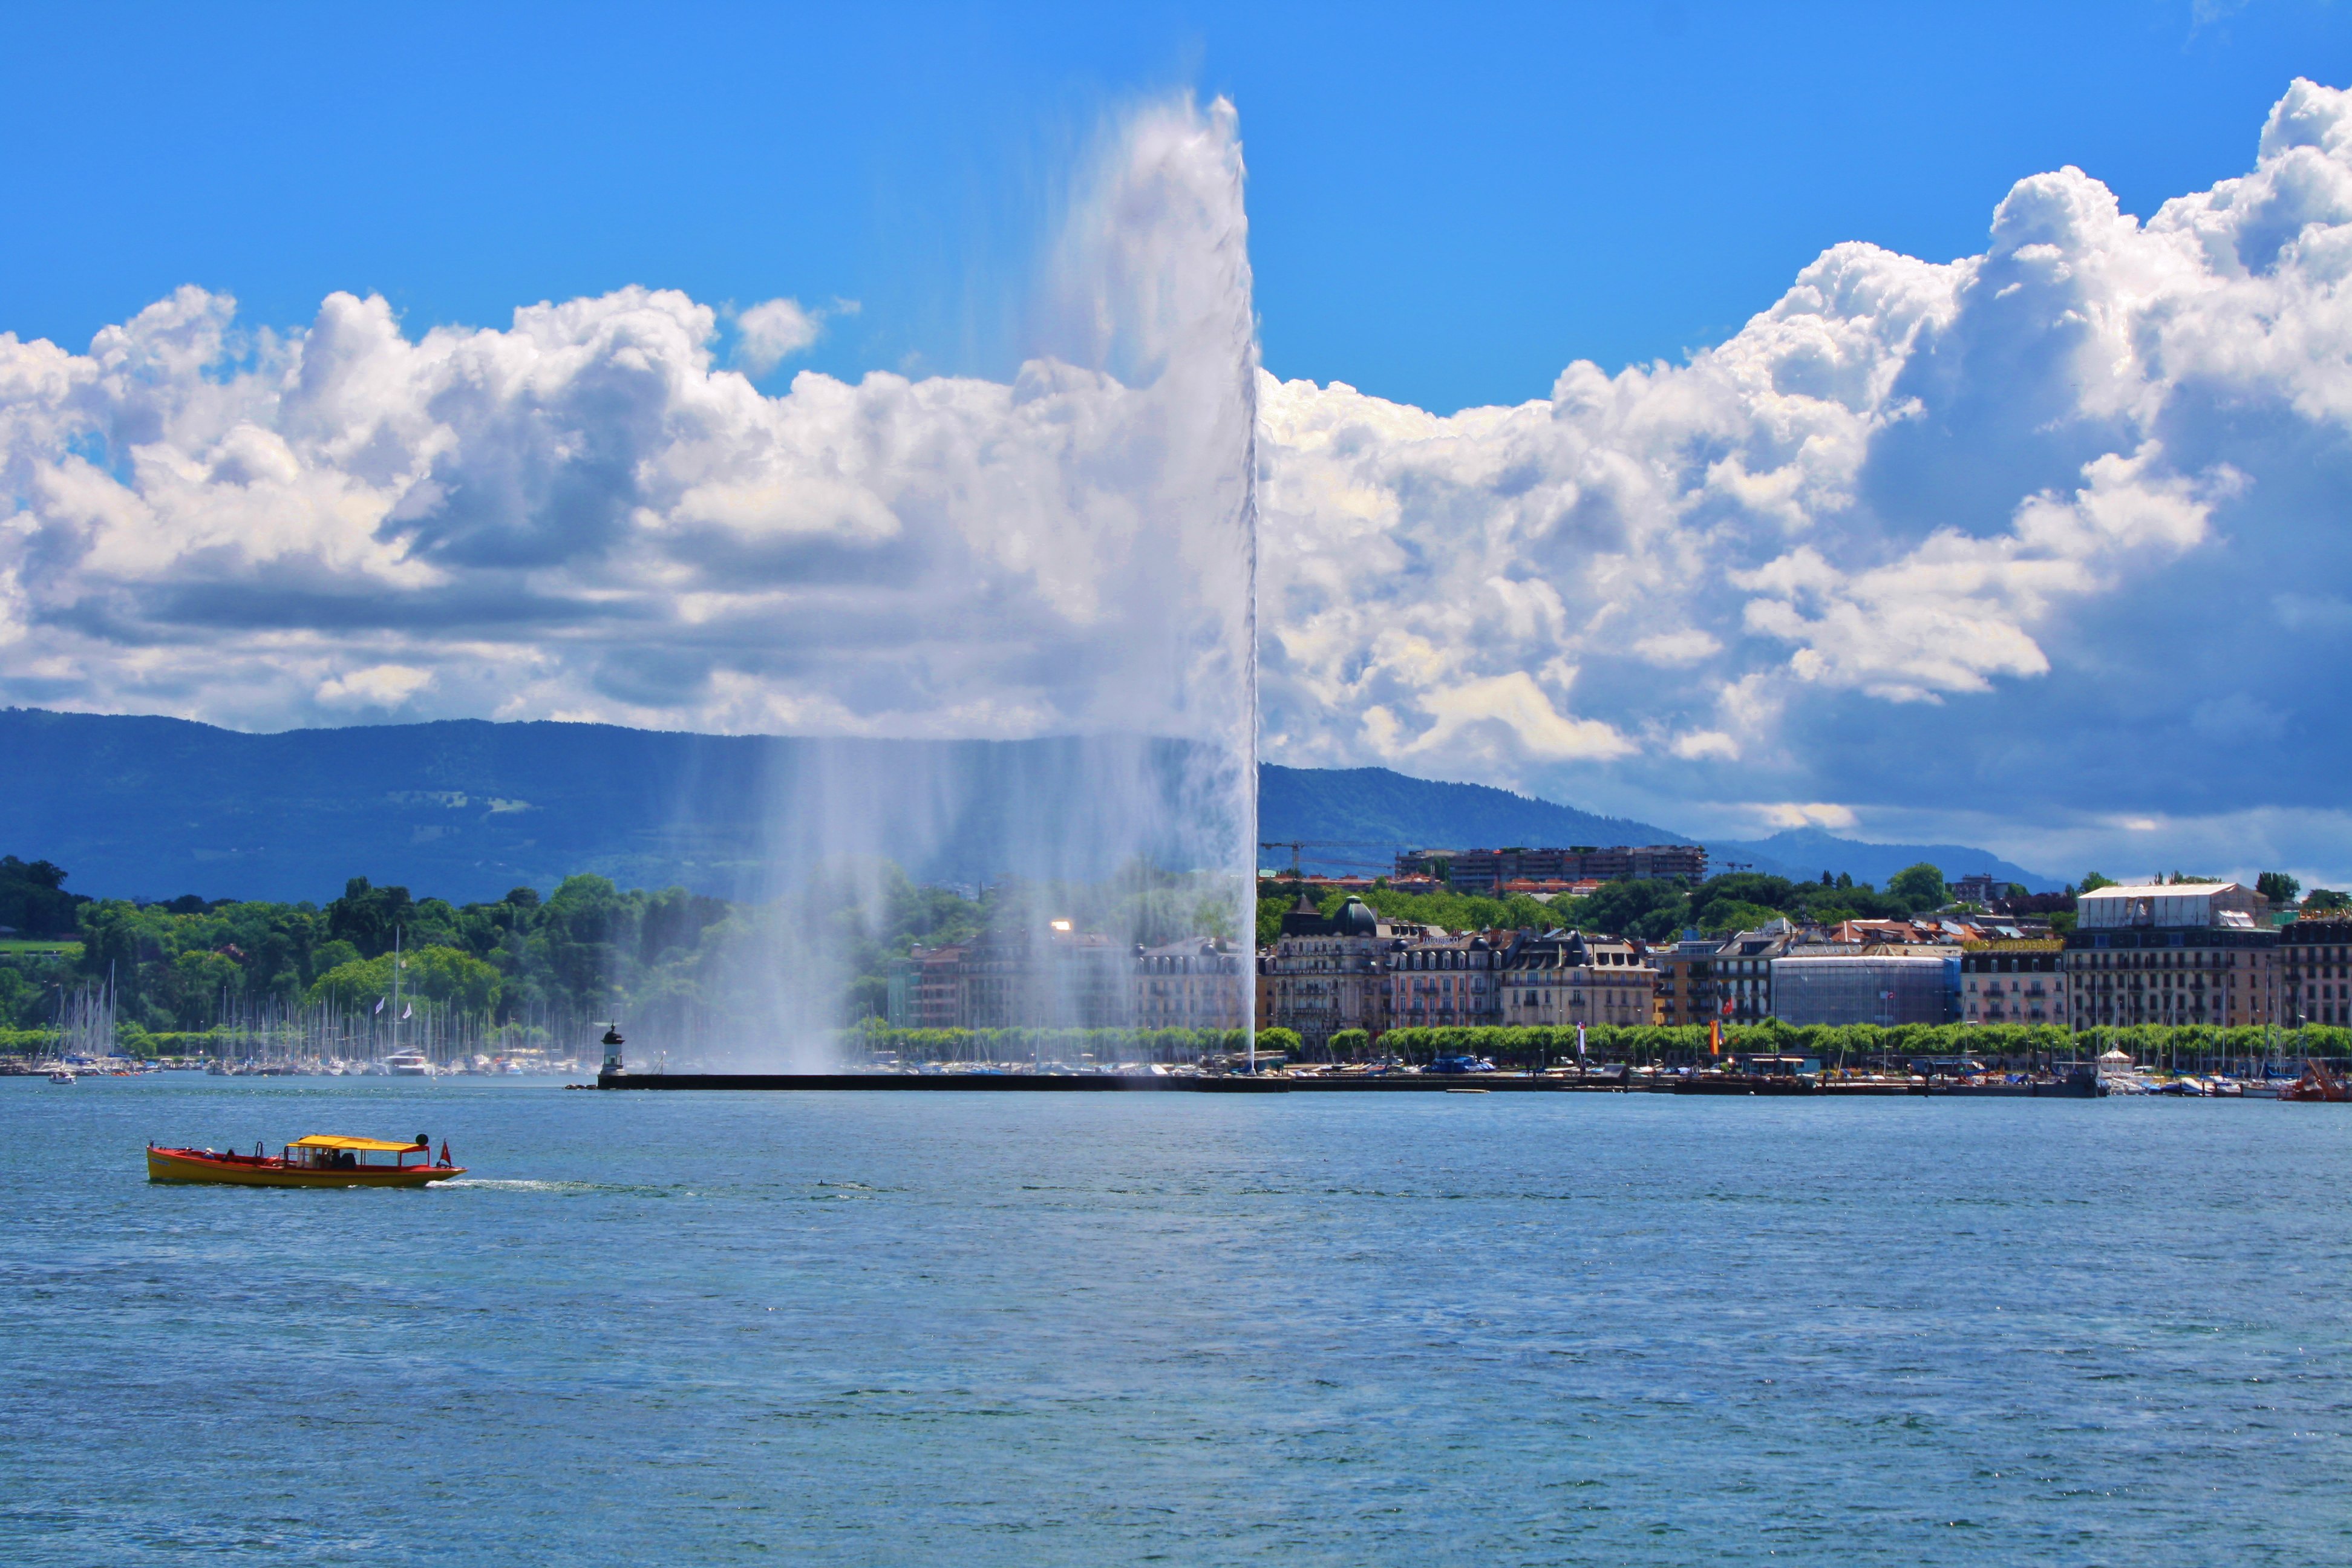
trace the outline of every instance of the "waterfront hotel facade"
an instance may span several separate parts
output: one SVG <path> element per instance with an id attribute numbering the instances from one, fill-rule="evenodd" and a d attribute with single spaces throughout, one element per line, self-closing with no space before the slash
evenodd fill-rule
<path id="1" fill-rule="evenodd" d="M 2281 933 L 2268 920 L 2268 899 L 2236 883 L 2134 884 L 2099 889 L 2078 897 L 2076 929 L 2066 936 L 2063 953 L 2068 1023 L 2078 1031 L 2140 1024 L 2239 1027 L 2294 1021 L 2283 1014 L 2279 966 Z"/>
<path id="2" fill-rule="evenodd" d="M 2305 1023 L 2340 1026 L 2352 1025 L 2352 919 L 2336 913 L 2333 918 L 2305 918 L 2281 929 L 2279 953 L 2282 1022 L 2292 1026 Z"/>

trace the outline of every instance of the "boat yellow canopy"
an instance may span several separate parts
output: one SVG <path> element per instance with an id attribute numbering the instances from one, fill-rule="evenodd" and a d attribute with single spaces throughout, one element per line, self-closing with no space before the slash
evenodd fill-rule
<path id="1" fill-rule="evenodd" d="M 329 1149 L 352 1152 L 415 1152 L 421 1145 L 412 1142 L 394 1142 L 363 1138 L 327 1135 L 309 1135 L 294 1141 L 290 1147 L 300 1148 Z"/>

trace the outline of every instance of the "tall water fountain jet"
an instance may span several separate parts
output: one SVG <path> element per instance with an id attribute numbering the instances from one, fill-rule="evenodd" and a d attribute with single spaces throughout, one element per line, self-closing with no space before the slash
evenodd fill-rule
<path id="1" fill-rule="evenodd" d="M 1063 215 L 1026 358 L 1012 384 L 870 375 L 856 387 L 804 375 L 791 398 L 834 408 L 823 453 L 800 452 L 790 477 L 814 508 L 867 508 L 876 548 L 858 554 L 812 550 L 786 613 L 828 629 L 829 647 L 772 677 L 834 737 L 772 743 L 763 754 L 769 909 L 760 937 L 734 948 L 730 1037 L 697 1042 L 704 1058 L 803 1068 L 825 1066 L 891 898 L 906 896 L 892 869 L 957 862 L 997 886 L 991 929 L 963 981 L 1005 1022 L 1094 1027 L 1171 1022 L 1137 1009 L 1138 946 L 1180 939 L 1221 942 L 1220 1017 L 1244 1030 L 1251 1016 L 1255 859 L 1255 340 L 1236 115 L 1224 100 L 1202 110 L 1187 99 L 1136 110 L 1107 135 Z"/>

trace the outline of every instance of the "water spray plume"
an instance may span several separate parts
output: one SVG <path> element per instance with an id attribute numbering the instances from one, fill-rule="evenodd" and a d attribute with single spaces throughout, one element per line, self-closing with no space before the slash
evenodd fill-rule
<path id="1" fill-rule="evenodd" d="M 1083 170 L 1051 249 L 1034 349 L 1004 394 L 1052 431 L 1010 491 L 984 484 L 924 498 L 961 554 L 989 563 L 961 595 L 934 600 L 934 621 L 903 657 L 943 686 L 969 688 L 964 667 L 997 664 L 1011 642 L 1032 650 L 999 704 L 964 704 L 965 739 L 808 740 L 766 751 L 768 904 L 719 984 L 733 1025 L 703 1043 L 705 1056 L 806 1068 L 828 1064 L 854 974 L 888 934 L 891 907 L 914 896 L 898 869 L 958 858 L 983 882 L 989 979 L 1023 994 L 993 996 L 997 1017 L 1047 1027 L 1132 1027 L 1136 947 L 1176 938 L 1221 937 L 1230 967 L 1221 1015 L 1235 1029 L 1250 1027 L 1255 826 L 1255 343 L 1238 122 L 1230 102 L 1147 105 L 1122 119 Z M 1052 626 L 1002 619 L 1008 577 L 1026 590 L 1018 598 Z M 954 562 L 908 562 L 916 574 L 954 569 Z M 823 694 L 854 708 L 855 689 Z"/>

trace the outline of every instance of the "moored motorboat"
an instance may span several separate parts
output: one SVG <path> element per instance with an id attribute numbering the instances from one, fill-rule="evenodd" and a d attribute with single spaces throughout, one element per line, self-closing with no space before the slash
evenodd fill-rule
<path id="1" fill-rule="evenodd" d="M 461 1175 L 466 1170 L 451 1163 L 446 1140 L 436 1162 L 427 1135 L 406 1143 L 335 1135 L 309 1135 L 285 1146 L 280 1155 L 269 1156 L 257 1146 L 253 1154 L 148 1145 L 148 1173 L 152 1183 L 201 1183 L 275 1187 L 415 1187 Z"/>
<path id="2" fill-rule="evenodd" d="M 2276 1098 L 2284 1101 L 2343 1103 L 2352 1102 L 2352 1083 L 2336 1074 L 2325 1063 L 2315 1058 L 2306 1059 L 2306 1071 L 2302 1078 L 2279 1090 Z"/>
<path id="3" fill-rule="evenodd" d="M 71 1085 L 77 1081 L 76 1075 L 68 1069 L 59 1068 L 50 1072 L 47 1076 L 47 1082 L 57 1085 Z"/>

